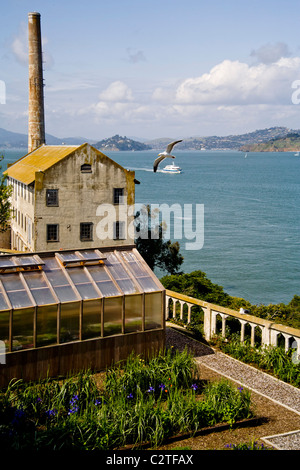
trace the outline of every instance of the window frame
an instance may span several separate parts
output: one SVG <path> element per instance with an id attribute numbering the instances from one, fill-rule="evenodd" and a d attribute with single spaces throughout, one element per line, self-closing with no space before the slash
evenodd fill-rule
<path id="1" fill-rule="evenodd" d="M 59 242 L 59 224 L 47 224 L 46 227 L 46 239 L 47 243 Z M 49 231 L 50 227 L 56 227 L 56 239 L 49 239 Z"/>
<path id="2" fill-rule="evenodd" d="M 82 164 L 80 170 L 81 168 L 81 173 L 92 173 L 92 165 L 87 163 L 83 163 L 85 164 Z"/>
<path id="3" fill-rule="evenodd" d="M 93 241 L 93 225 L 95 225 L 91 222 L 81 222 L 80 225 L 80 241 L 83 242 Z M 89 226 L 90 233 L 89 237 L 83 236 L 83 235 L 82 231 Z"/>
<path id="4" fill-rule="evenodd" d="M 119 187 L 115 188 L 113 188 L 113 203 L 116 205 L 124 204 L 124 200 L 125 194 L 124 187 L 121 188 Z"/>
<path id="5" fill-rule="evenodd" d="M 113 236 L 114 240 L 124 240 L 126 239 L 125 232 L 125 222 L 123 221 L 115 221 L 113 227 Z"/>
<path id="6" fill-rule="evenodd" d="M 46 206 L 49 207 L 59 207 L 59 190 L 57 189 L 46 189 Z M 48 197 L 51 193 L 53 198 L 53 194 L 55 194 L 55 201 L 50 203 L 49 204 Z"/>

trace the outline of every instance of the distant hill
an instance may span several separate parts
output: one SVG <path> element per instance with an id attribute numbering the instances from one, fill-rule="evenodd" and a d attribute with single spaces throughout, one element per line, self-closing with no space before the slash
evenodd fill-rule
<path id="1" fill-rule="evenodd" d="M 28 148 L 28 135 L 26 134 L 12 132 L 4 129 L 0 127 L 0 148 Z M 63 144 L 70 145 L 79 145 L 83 143 L 87 142 L 87 139 L 80 137 L 70 137 L 61 139 L 49 134 L 46 134 L 46 143 L 50 145 L 59 145 Z"/>
<path id="2" fill-rule="evenodd" d="M 58 138 L 50 134 L 46 134 L 46 143 L 50 145 L 58 145 L 62 144 L 71 145 L 78 145 L 87 142 L 105 153 L 105 151 L 137 151 L 153 149 L 156 150 L 164 150 L 169 142 L 180 139 L 184 140 L 176 146 L 176 150 L 238 150 L 249 151 L 254 148 L 257 151 L 280 151 L 291 151 L 296 150 L 293 146 L 299 147 L 299 143 L 294 140 L 294 135 L 300 135 L 300 132 L 283 127 L 272 127 L 270 128 L 262 129 L 252 132 L 238 135 L 218 136 L 205 136 L 185 137 L 181 136 L 160 138 L 142 142 L 133 138 L 123 137 L 118 134 L 112 137 L 98 141 L 92 141 L 83 137 L 74 137 Z M 27 134 L 14 133 L 0 128 L 0 148 L 28 148 L 28 139 Z M 287 141 L 282 140 L 282 146 L 279 139 L 288 139 Z"/>
<path id="3" fill-rule="evenodd" d="M 92 145 L 99 150 L 108 151 L 135 151 L 148 150 L 152 148 L 148 145 L 128 138 L 126 136 L 122 137 L 118 135 L 114 136 L 106 139 L 104 139 Z"/>
<path id="4" fill-rule="evenodd" d="M 260 143 L 268 141 L 273 138 L 282 137 L 288 134 L 289 129 L 285 127 L 273 127 L 271 128 L 263 129 L 248 133 L 239 135 L 217 136 L 198 137 L 183 138 L 183 141 L 176 146 L 176 150 L 239 150 L 244 145 L 248 145 Z M 145 142 L 154 149 L 162 149 L 170 142 L 176 138 L 162 138 Z M 178 139 L 183 137 L 177 136 Z"/>
<path id="5" fill-rule="evenodd" d="M 300 133 L 296 132 L 289 133 L 283 137 L 279 137 L 271 139 L 268 141 L 263 143 L 259 143 L 251 145 L 245 145 L 240 149 L 247 152 L 251 151 L 258 152 L 292 152 L 300 150 Z"/>

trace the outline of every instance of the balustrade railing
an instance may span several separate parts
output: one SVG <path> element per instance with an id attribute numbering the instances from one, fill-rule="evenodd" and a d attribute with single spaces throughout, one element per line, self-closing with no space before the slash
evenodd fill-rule
<path id="1" fill-rule="evenodd" d="M 252 315 L 247 313 L 243 313 L 207 302 L 188 296 L 174 292 L 166 289 L 166 320 L 176 317 L 176 307 L 178 302 L 180 306 L 180 319 L 184 321 L 184 306 L 187 305 L 187 323 L 191 323 L 192 315 L 192 308 L 197 305 L 203 309 L 204 315 L 203 327 L 205 340 L 209 341 L 217 332 L 217 321 L 220 317 L 222 322 L 221 332 L 222 336 L 226 339 L 226 320 L 232 318 L 238 319 L 240 326 L 240 336 L 241 342 L 245 342 L 246 330 L 246 326 L 250 325 L 251 329 L 250 340 L 251 347 L 255 345 L 255 331 L 258 327 L 261 332 L 261 346 L 267 346 L 271 345 L 276 347 L 281 336 L 284 338 L 285 349 L 286 353 L 291 348 L 296 350 L 296 360 L 300 360 L 300 329 L 298 329 L 275 323 Z"/>

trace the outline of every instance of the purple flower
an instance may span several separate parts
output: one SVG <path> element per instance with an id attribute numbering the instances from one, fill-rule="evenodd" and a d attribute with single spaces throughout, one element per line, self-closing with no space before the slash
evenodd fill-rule
<path id="1" fill-rule="evenodd" d="M 48 410 L 46 411 L 46 415 L 49 417 L 55 416 L 57 412 L 57 410 L 55 409 L 51 409 L 53 410 Z"/>
<path id="2" fill-rule="evenodd" d="M 160 390 L 164 390 L 165 389 L 165 385 L 164 384 L 160 384 L 159 387 L 160 388 L 162 389 Z"/>
<path id="3" fill-rule="evenodd" d="M 238 389 L 241 393 L 243 391 L 243 387 L 239 386 L 241 387 L 238 387 Z"/>
<path id="4" fill-rule="evenodd" d="M 126 397 L 129 399 L 133 398 L 133 394 L 131 393 Z"/>
<path id="5" fill-rule="evenodd" d="M 70 408 L 68 414 L 69 415 L 78 411 L 79 408 L 77 404 L 76 403 L 78 400 L 78 395 L 74 395 L 70 401 Z"/>
<path id="6" fill-rule="evenodd" d="M 100 399 L 96 399 L 95 401 L 95 405 L 100 405 L 101 404 L 101 400 Z"/>
<path id="7" fill-rule="evenodd" d="M 191 387 L 195 392 L 198 388 L 199 387 L 195 384 L 192 384 Z"/>
<path id="8" fill-rule="evenodd" d="M 148 390 L 146 391 L 150 393 L 156 390 L 155 389 L 155 388 L 151 386 L 150 386 Z"/>

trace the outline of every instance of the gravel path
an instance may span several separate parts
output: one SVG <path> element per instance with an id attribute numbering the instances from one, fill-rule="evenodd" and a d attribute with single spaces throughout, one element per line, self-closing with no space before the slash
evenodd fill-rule
<path id="1" fill-rule="evenodd" d="M 195 357 L 196 362 L 205 366 L 227 378 L 248 388 L 300 415 L 300 389 L 294 387 L 269 375 L 224 354 L 213 350 L 213 349 L 186 336 L 172 328 L 166 328 L 166 345 L 175 347 L 181 351 L 186 347 L 192 352 Z M 296 432 L 268 437 L 268 441 L 278 449 L 293 450 L 300 450 L 300 418 L 299 421 L 299 430 Z"/>

